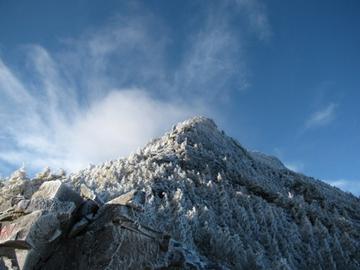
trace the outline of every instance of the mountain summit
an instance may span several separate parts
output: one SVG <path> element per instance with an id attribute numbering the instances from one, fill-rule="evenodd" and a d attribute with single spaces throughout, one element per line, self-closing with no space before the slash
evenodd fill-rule
<path id="1" fill-rule="evenodd" d="M 237 269 L 360 269 L 360 200 L 354 196 L 313 178 L 289 170 L 276 158 L 257 152 L 249 151 L 218 128 L 212 120 L 204 117 L 196 117 L 178 124 L 162 137 L 154 140 L 127 158 L 105 162 L 104 164 L 89 167 L 76 173 L 55 175 L 48 170 L 31 180 L 19 171 L 2 184 L 0 196 L 1 214 L 0 254 L 4 259 L 4 268 L 16 264 L 24 269 Z M 7 229 L 12 224 L 19 224 L 19 220 L 41 210 L 33 224 L 50 213 L 54 215 L 52 223 L 47 222 L 45 227 L 52 232 L 50 238 L 45 241 L 51 248 L 45 252 L 41 247 L 45 244 L 30 243 L 27 238 L 11 240 Z M 58 207 L 59 202 L 72 202 L 63 209 Z M 28 253 L 36 251 L 37 259 L 30 259 Z M 19 208 L 18 204 L 23 205 L 23 212 L 12 210 Z M 64 222 L 64 211 L 70 218 Z M 18 255 L 19 249 L 28 251 Z M 30 236 L 33 229 L 26 230 Z"/>

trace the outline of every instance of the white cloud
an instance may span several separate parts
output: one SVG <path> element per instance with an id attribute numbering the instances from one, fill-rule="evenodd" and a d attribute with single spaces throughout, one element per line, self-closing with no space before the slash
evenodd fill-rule
<path id="1" fill-rule="evenodd" d="M 4 98 L 6 97 L 8 100 L 13 102 L 17 104 L 24 104 L 30 101 L 32 99 L 31 98 L 29 94 L 26 90 L 24 86 L 19 82 L 13 74 L 3 62 L 1 58 L 0 59 L 0 93 L 4 93 Z"/>
<path id="2" fill-rule="evenodd" d="M 205 22 L 200 31 L 190 34 L 187 43 L 187 50 L 184 55 L 179 68 L 175 72 L 175 79 L 174 84 L 176 89 L 184 95 L 201 96 L 209 100 L 227 100 L 234 89 L 240 91 L 248 88 L 251 84 L 249 80 L 249 72 L 247 65 L 245 47 L 247 41 L 247 37 L 244 30 L 249 30 L 255 34 L 260 40 L 268 40 L 271 35 L 270 26 L 267 16 L 265 7 L 260 1 L 254 0 L 231 0 L 213 5 L 209 5 Z M 232 14 L 236 14 L 246 18 L 246 26 L 237 24 L 235 28 L 231 19 Z"/>
<path id="3" fill-rule="evenodd" d="M 6 163 L 19 166 L 24 162 L 32 170 L 37 170 L 47 165 L 73 170 L 90 163 L 94 163 L 126 155 L 155 136 L 160 135 L 174 123 L 196 114 L 205 114 L 209 116 L 216 116 L 214 109 L 208 109 L 210 103 L 226 98 L 229 94 L 229 82 L 233 83 L 232 87 L 243 88 L 247 87 L 247 70 L 240 36 L 229 27 L 225 11 L 210 14 L 200 31 L 189 33 L 185 51 L 182 56 L 179 66 L 168 66 L 168 45 L 171 38 L 170 31 L 151 15 L 118 16 L 102 27 L 87 32 L 76 39 L 67 39 L 61 51 L 51 52 L 37 44 L 25 46 L 26 59 L 24 67 L 10 67 L 0 60 L 0 165 Z"/>
<path id="4" fill-rule="evenodd" d="M 360 195 L 360 181 L 355 180 L 351 180 L 341 179 L 340 180 L 330 181 L 325 181 L 329 183 L 329 184 L 339 188 L 345 191 L 350 192 L 358 196 Z"/>
<path id="5" fill-rule="evenodd" d="M 99 34 L 95 33 L 72 42 L 69 50 L 51 54 L 39 45 L 26 46 L 28 67 L 32 68 L 28 74 L 23 71 L 21 78 L 16 76 L 14 70 L 5 65 L 0 58 L 0 95 L 1 99 L 0 120 L 2 125 L 0 129 L 1 141 L 0 161 L 19 166 L 24 162 L 30 170 L 37 170 L 48 165 L 54 168 L 61 167 L 70 170 L 78 169 L 89 163 L 95 163 L 127 155 L 154 137 L 160 135 L 175 123 L 196 114 L 208 113 L 201 98 L 197 97 L 192 99 L 169 95 L 173 90 L 164 88 L 170 84 L 163 79 L 166 72 L 162 67 L 163 61 L 160 53 L 161 41 L 148 38 L 145 29 L 138 25 L 134 26 L 129 25 L 123 28 L 116 25 Z M 120 67 L 111 62 L 116 57 Z M 116 70 L 111 74 L 112 66 Z"/>
<path id="6" fill-rule="evenodd" d="M 318 111 L 314 112 L 306 122 L 305 125 L 306 128 L 310 128 L 323 126 L 327 125 L 333 121 L 335 117 L 336 111 L 338 105 L 334 103 L 330 103 L 330 104 Z"/>
<path id="7" fill-rule="evenodd" d="M 189 41 L 188 49 L 185 54 L 183 60 L 179 69 L 176 73 L 175 85 L 184 95 L 201 96 L 209 100 L 216 99 L 226 99 L 234 88 L 237 90 L 241 90 L 245 89 L 249 86 L 247 70 L 241 40 L 241 33 L 236 33 L 229 27 L 228 23 L 224 18 L 220 18 L 216 15 L 210 13 L 206 24 L 202 30 L 191 37 Z"/>
<path id="8" fill-rule="evenodd" d="M 78 78 L 67 78 L 62 72 L 64 64 L 57 61 L 43 48 L 39 46 L 29 46 L 27 50 L 33 71 L 31 81 L 23 81 L 15 76 L 11 69 L 0 61 L 0 94 L 2 98 L 2 105 L 0 109 L 0 121 L 2 125 L 0 131 L 1 143 L 0 159 L 8 163 L 20 165 L 24 162 L 31 169 L 39 169 L 47 165 L 57 168 L 61 167 L 70 170 L 78 169 L 86 164 L 100 162 L 108 159 L 126 155 L 155 136 L 159 136 L 174 123 L 196 114 L 207 112 L 200 100 L 184 101 L 173 98 L 162 99 L 151 94 L 147 89 L 131 88 L 112 88 L 106 77 L 100 72 L 93 72 L 82 74 L 83 77 L 87 74 L 92 76 L 91 80 L 96 81 L 101 88 L 100 95 L 97 89 L 83 87 L 76 89 L 73 82 Z M 76 96 L 83 93 L 84 105 Z M 79 76 L 79 83 L 86 83 L 86 79 Z"/>
<path id="9" fill-rule="evenodd" d="M 171 102 L 164 102 L 153 99 L 144 91 L 135 89 L 117 90 L 109 92 L 106 97 L 91 104 L 88 109 L 73 116 L 73 120 L 53 123 L 51 121 L 43 125 L 41 129 L 32 129 L 28 135 L 21 132 L 15 134 L 17 143 L 21 147 L 21 151 L 10 151 L 0 152 L 0 158 L 10 163 L 22 164 L 24 162 L 33 167 L 39 168 L 49 165 L 56 168 L 78 169 L 90 163 L 97 163 L 108 159 L 126 155 L 152 138 L 159 135 L 176 122 L 190 116 L 197 111 L 185 105 Z M 32 115 L 27 119 L 23 119 L 23 123 L 31 122 Z"/>

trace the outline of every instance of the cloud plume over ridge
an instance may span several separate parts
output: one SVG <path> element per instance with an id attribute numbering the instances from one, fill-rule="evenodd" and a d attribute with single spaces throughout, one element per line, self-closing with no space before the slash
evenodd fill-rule
<path id="1" fill-rule="evenodd" d="M 32 169 L 38 169 L 47 165 L 73 170 L 84 166 L 90 162 L 94 163 L 126 155 L 152 138 L 159 135 L 174 123 L 195 114 L 205 114 L 216 117 L 216 110 L 208 109 L 218 97 L 226 99 L 232 88 L 243 89 L 248 86 L 246 64 L 243 56 L 241 32 L 236 33 L 231 30 L 221 13 L 214 15 L 210 12 L 211 19 L 207 19 L 199 32 L 191 33 L 185 50 L 181 53 L 181 59 L 176 67 L 168 67 L 167 62 L 171 33 L 165 27 L 159 31 L 154 31 L 160 24 L 151 16 L 115 17 L 102 27 L 85 33 L 78 38 L 65 40 L 64 48 L 59 51 L 50 51 L 38 44 L 26 45 L 24 51 L 26 58 L 24 67 L 15 67 L 7 64 L 0 58 L 0 95 L 1 99 L 0 118 L 2 125 L 0 132 L 0 162 L 18 166 L 23 162 Z M 249 18 L 266 16 L 256 9 Z M 214 25 L 212 21 L 222 22 Z"/>

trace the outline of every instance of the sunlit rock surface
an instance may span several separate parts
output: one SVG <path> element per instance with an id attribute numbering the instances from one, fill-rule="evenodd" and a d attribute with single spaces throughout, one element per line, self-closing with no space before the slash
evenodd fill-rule
<path id="1" fill-rule="evenodd" d="M 0 245 L 0 269 L 360 269 L 360 200 L 354 196 L 315 179 L 290 171 L 276 158 L 257 152 L 249 151 L 217 128 L 211 119 L 196 117 L 174 126 L 172 130 L 125 159 L 109 161 L 67 176 L 63 173 L 53 175 L 50 170 L 46 170 L 34 179 L 27 179 L 23 168 L 16 172 L 6 181 L 1 183 L 0 198 L 0 220 L 1 224 Z M 32 241 L 33 230 L 42 235 Z"/>

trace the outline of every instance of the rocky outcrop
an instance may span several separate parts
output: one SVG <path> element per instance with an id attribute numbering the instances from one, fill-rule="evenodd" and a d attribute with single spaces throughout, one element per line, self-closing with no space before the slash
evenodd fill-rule
<path id="1" fill-rule="evenodd" d="M 14 178 L 11 186 L 7 186 L 8 190 L 13 197 L 9 198 L 12 202 L 10 207 L 1 213 L 0 250 L 0 269 L 17 269 L 21 270 L 44 269 L 95 269 L 171 269 L 175 267 L 182 269 L 198 269 L 203 268 L 204 263 L 191 257 L 191 252 L 175 241 L 168 234 L 157 231 L 135 221 L 135 211 L 143 211 L 145 200 L 145 194 L 141 191 L 133 190 L 114 199 L 104 204 L 100 204 L 95 200 L 96 196 L 89 196 L 89 190 L 80 194 L 76 192 L 66 184 L 59 180 L 44 180 L 36 191 L 35 187 L 39 182 L 25 179 L 16 179 L 27 187 L 23 189 L 18 189 L 19 183 L 14 186 Z M 32 195 L 25 198 L 22 193 L 26 193 L 26 188 L 32 188 Z"/>
<path id="2" fill-rule="evenodd" d="M 83 202 L 82 198 L 70 188 L 59 180 L 43 182 L 37 191 L 33 193 L 31 197 L 27 198 L 20 194 L 16 194 L 11 200 L 13 205 L 3 212 L 0 218 L 1 225 L 0 238 L 0 250 L 12 250 L 12 255 L 8 257 L 12 262 L 12 266 L 21 269 L 33 269 L 44 263 L 52 254 L 62 237 L 67 231 L 71 225 L 76 212 Z M 32 188 L 34 183 L 30 182 L 26 184 Z"/>

